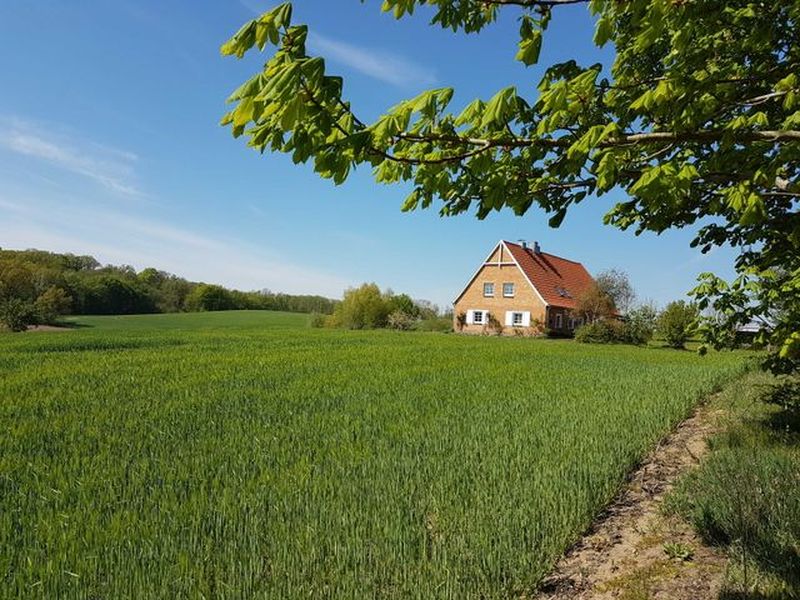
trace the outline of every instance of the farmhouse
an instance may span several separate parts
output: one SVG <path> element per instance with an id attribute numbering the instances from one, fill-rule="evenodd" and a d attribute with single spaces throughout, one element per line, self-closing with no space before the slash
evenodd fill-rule
<path id="1" fill-rule="evenodd" d="M 484 333 L 495 328 L 503 333 L 539 334 L 546 328 L 563 335 L 569 335 L 583 322 L 574 314 L 579 296 L 592 285 L 594 280 L 581 263 L 543 252 L 536 241 L 531 248 L 526 242 L 519 244 L 501 240 L 483 262 L 454 302 L 454 326 L 456 330 L 468 333 Z"/>

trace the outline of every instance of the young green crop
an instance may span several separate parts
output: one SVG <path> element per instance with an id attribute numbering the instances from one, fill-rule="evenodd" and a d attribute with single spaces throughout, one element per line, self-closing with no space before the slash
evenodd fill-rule
<path id="1" fill-rule="evenodd" d="M 744 356 L 728 353 L 700 357 L 688 352 L 624 347 L 588 347 L 566 341 L 484 338 L 440 334 L 314 330 L 302 327 L 304 320 L 261 313 L 83 319 L 88 326 L 67 333 L 0 336 L 0 556 L 0 589 L 2 597 L 93 598 L 293 598 L 297 597 L 498 598 L 530 592 L 614 493 L 637 460 L 708 392 L 743 369 Z"/>

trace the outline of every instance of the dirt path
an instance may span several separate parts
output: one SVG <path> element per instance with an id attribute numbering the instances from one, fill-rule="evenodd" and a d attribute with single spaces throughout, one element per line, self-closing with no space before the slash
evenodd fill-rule
<path id="1" fill-rule="evenodd" d="M 651 453 L 640 468 L 632 475 L 627 486 L 582 540 L 566 554 L 543 584 L 538 600 L 589 599 L 597 600 L 616 599 L 628 600 L 665 599 L 707 600 L 717 597 L 727 563 L 720 553 L 703 545 L 687 523 L 661 515 L 660 507 L 665 495 L 681 474 L 695 466 L 707 451 L 707 439 L 716 429 L 720 414 L 704 405 Z M 674 555 L 691 551 L 691 558 L 671 558 L 665 550 L 665 543 Z"/>

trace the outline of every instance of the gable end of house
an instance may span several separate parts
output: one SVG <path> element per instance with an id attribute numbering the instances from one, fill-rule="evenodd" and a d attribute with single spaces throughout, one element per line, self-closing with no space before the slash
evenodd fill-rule
<path id="1" fill-rule="evenodd" d="M 507 245 L 506 240 L 500 240 L 481 264 L 468 281 L 457 297 L 453 301 L 454 306 L 463 298 L 464 294 L 468 291 L 485 267 L 516 267 L 534 292 L 546 306 L 547 303 L 531 281 L 516 259 Z"/>

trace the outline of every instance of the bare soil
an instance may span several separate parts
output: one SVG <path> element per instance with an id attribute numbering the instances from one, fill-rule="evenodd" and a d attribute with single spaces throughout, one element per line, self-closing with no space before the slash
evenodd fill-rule
<path id="1" fill-rule="evenodd" d="M 665 516 L 660 509 L 663 499 L 680 475 L 696 466 L 708 450 L 707 440 L 718 428 L 720 412 L 703 405 L 660 444 L 631 476 L 628 484 L 582 539 L 560 560 L 553 572 L 543 583 L 538 600 L 588 599 L 599 600 L 613 599 L 632 600 L 659 599 L 682 600 L 703 600 L 717 598 L 724 578 L 727 562 L 723 554 L 704 545 L 688 524 L 676 517 Z"/>

